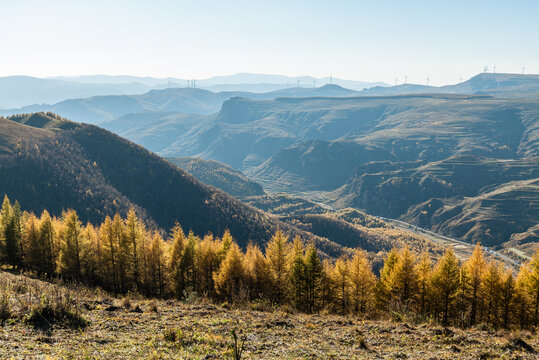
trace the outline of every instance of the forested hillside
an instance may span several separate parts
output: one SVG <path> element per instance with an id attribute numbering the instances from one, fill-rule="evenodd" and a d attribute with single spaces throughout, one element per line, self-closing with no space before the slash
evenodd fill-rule
<path id="1" fill-rule="evenodd" d="M 517 277 L 497 261 L 487 261 L 479 243 L 469 259 L 460 263 L 451 247 L 432 264 L 431 256 L 425 252 L 419 256 L 406 246 L 399 250 L 393 249 L 385 256 L 379 277 L 375 276 L 366 252 L 358 248 L 350 254 L 339 257 L 336 261 L 323 260 L 313 243 L 306 246 L 298 235 L 291 241 L 287 234 L 278 229 L 263 247 L 250 243 L 243 252 L 227 230 L 220 238 L 208 234 L 201 239 L 192 232 L 186 235 L 178 223 L 170 231 L 166 242 L 158 231 L 147 229 L 132 209 L 124 219 L 117 214 L 101 223 L 83 225 L 74 210 L 64 212 L 60 218 L 51 217 L 46 210 L 38 216 L 21 211 L 18 202 L 12 204 L 6 196 L 0 212 L 0 261 L 13 268 L 30 270 L 47 277 L 59 275 L 65 279 L 78 280 L 90 285 L 97 285 L 116 293 L 136 292 L 155 297 L 185 299 L 199 294 L 210 299 L 246 305 L 249 301 L 291 306 L 300 311 L 310 313 L 324 309 L 335 313 L 360 315 L 376 318 L 388 313 L 398 316 L 415 316 L 420 322 L 429 319 L 445 325 L 466 326 L 484 323 L 497 328 L 515 326 L 522 328 L 538 325 L 539 293 L 539 250 L 535 253 L 532 261 L 520 267 Z M 9 303 L 2 308 L 2 321 L 10 317 Z M 78 323 L 81 327 L 87 323 L 79 319 Z"/>
<path id="2" fill-rule="evenodd" d="M 210 160 L 205 160 L 197 158 L 187 158 L 167 158 L 168 161 L 181 168 L 205 184 L 214 186 L 226 192 L 231 195 L 240 197 L 249 196 L 263 195 L 264 193 L 261 185 L 246 178 L 241 172 L 237 171 L 225 164 Z"/>
<path id="3" fill-rule="evenodd" d="M 1 147 L 7 149 L 0 159 L 0 191 L 24 204 L 24 208 L 39 213 L 46 208 L 53 214 L 60 215 L 64 209 L 76 209 L 82 221 L 100 222 L 118 212 L 125 216 L 131 207 L 151 226 L 164 230 L 172 227 L 179 220 L 187 229 L 202 234 L 210 233 L 219 234 L 228 229 L 244 248 L 249 241 L 266 241 L 279 227 L 293 234 L 300 234 L 306 239 L 313 239 L 322 250 L 329 254 L 338 255 L 343 251 L 340 246 L 292 227 L 264 213 L 246 205 L 217 189 L 208 187 L 172 164 L 140 147 L 107 131 L 94 126 L 71 123 L 57 118 L 49 118 L 61 123 L 51 130 L 39 129 L 7 119 L 0 120 L 8 136 Z"/>

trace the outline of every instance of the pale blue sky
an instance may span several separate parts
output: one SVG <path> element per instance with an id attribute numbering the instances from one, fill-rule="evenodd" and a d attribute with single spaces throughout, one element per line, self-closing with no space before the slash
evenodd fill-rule
<path id="1" fill-rule="evenodd" d="M 332 74 L 337 77 L 355 80 L 394 82 L 396 77 L 402 80 L 406 74 L 409 82 L 424 83 L 427 75 L 435 85 L 454 83 L 482 71 L 482 65 L 497 66 L 497 72 L 520 72 L 524 64 L 528 73 L 539 73 L 539 1 L 473 1 L 392 1 L 388 0 L 368 1 L 279 1 L 238 1 L 96 0 L 88 1 L 66 0 L 0 0 L 0 76 L 20 74 L 38 76 L 97 74 L 116 74 L 188 78 L 199 78 L 243 72 L 322 76 Z"/>

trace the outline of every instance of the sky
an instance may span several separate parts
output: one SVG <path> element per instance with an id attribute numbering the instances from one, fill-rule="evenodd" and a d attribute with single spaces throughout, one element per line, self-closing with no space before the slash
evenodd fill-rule
<path id="1" fill-rule="evenodd" d="M 453 84 L 483 71 L 485 64 L 489 71 L 517 73 L 539 73 L 539 0 L 398 1 L 386 0 L 369 1 L 349 0 L 272 1 L 146 0 L 39 0 L 0 0 L 0 76 L 27 75 L 40 77 L 102 74 L 205 79 L 217 75 L 227 75 L 242 72 L 324 77 L 331 75 L 344 79 L 366 81 L 402 82 L 407 75 L 409 83 L 425 83 L 428 76 L 432 85 Z"/>

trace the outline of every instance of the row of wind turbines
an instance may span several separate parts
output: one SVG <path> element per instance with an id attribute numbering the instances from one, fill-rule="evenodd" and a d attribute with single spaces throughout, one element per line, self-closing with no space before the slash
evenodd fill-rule
<path id="1" fill-rule="evenodd" d="M 188 87 L 196 88 L 196 81 L 198 80 L 193 78 L 192 80 L 187 80 L 187 87 L 190 88 Z M 488 73 L 489 69 L 488 65 L 484 65 L 483 68 L 483 73 Z M 408 75 L 404 75 L 404 83 L 401 84 L 405 85 L 408 84 Z M 425 78 L 426 86 L 429 86 L 430 78 L 430 77 Z M 399 85 L 399 79 L 397 76 L 395 79 L 395 86 Z M 493 69 L 492 73 L 496 73 L 496 65 L 493 65 Z M 522 66 L 521 70 L 523 75 L 525 72 L 525 66 Z M 313 87 L 316 88 L 316 79 L 314 79 L 313 82 Z M 297 82 L 297 87 L 300 87 L 300 81 L 298 77 Z M 330 75 L 329 85 L 330 84 L 332 84 L 332 75 Z M 462 77 L 459 78 L 459 83 L 462 83 Z M 287 89 L 289 85 L 289 83 L 288 82 L 287 85 Z M 169 82 L 169 88 L 170 86 L 170 80 Z"/>

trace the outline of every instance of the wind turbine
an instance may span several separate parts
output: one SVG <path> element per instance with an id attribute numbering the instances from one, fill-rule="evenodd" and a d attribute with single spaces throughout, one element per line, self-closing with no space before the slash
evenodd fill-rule
<path id="1" fill-rule="evenodd" d="M 395 86 L 399 85 L 398 84 L 398 78 L 395 78 Z"/>
<path id="2" fill-rule="evenodd" d="M 488 72 L 488 65 L 485 65 L 483 68 L 483 72 L 486 73 Z"/>
<path id="3" fill-rule="evenodd" d="M 493 68 L 493 73 L 496 73 L 496 65 L 494 65 Z"/>
<path id="4" fill-rule="evenodd" d="M 426 85 L 429 86 L 429 82 L 430 78 L 428 76 L 426 79 Z"/>
<path id="5" fill-rule="evenodd" d="M 408 75 L 405 75 L 405 84 L 407 84 Z"/>
<path id="6" fill-rule="evenodd" d="M 522 74 L 526 73 L 525 72 L 525 66 L 523 66 L 522 69 Z"/>
<path id="7" fill-rule="evenodd" d="M 313 88 L 316 88 L 316 79 L 313 79 Z"/>

